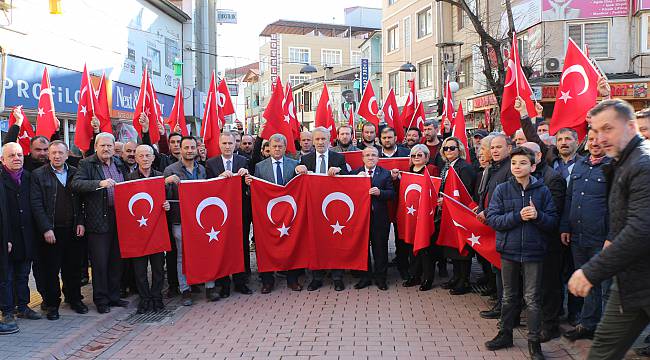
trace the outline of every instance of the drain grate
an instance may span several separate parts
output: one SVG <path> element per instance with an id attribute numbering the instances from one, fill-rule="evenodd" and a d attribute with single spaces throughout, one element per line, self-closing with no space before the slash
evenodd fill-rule
<path id="1" fill-rule="evenodd" d="M 130 324 L 142 324 L 157 323 L 161 323 L 172 317 L 175 313 L 175 310 L 166 309 L 158 312 L 153 312 L 142 314 L 133 313 L 127 318 L 124 321 Z"/>

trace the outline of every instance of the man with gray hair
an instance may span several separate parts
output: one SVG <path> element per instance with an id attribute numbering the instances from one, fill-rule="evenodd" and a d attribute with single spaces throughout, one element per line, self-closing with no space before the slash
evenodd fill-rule
<path id="1" fill-rule="evenodd" d="M 119 245 L 117 237 L 114 203 L 114 187 L 116 183 L 123 181 L 128 172 L 121 159 L 115 155 L 115 138 L 111 133 L 102 132 L 96 136 L 93 155 L 80 161 L 78 170 L 72 181 L 72 191 L 83 196 L 84 220 L 90 258 L 92 266 L 93 300 L 99 313 L 109 313 L 111 306 L 118 307 L 128 307 L 128 302 L 120 299 L 121 263 Z"/>
<path id="2" fill-rule="evenodd" d="M 339 174 L 344 175 L 348 175 L 347 165 L 344 156 L 329 149 L 330 139 L 330 134 L 329 130 L 323 127 L 318 127 L 313 130 L 313 140 L 316 151 L 301 158 L 300 163 L 296 168 L 296 174 L 306 174 L 308 171 L 319 174 L 327 174 L 331 176 Z M 322 286 L 326 270 L 314 270 L 312 273 L 313 279 L 308 286 L 308 291 L 313 291 L 318 289 Z M 342 291 L 345 287 L 343 281 L 343 270 L 336 269 L 331 271 L 334 287 L 336 291 Z"/>

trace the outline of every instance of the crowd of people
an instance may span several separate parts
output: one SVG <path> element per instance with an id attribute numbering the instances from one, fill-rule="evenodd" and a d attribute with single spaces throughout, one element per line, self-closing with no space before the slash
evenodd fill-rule
<path id="1" fill-rule="evenodd" d="M 369 233 L 369 264 L 367 272 L 355 272 L 357 290 L 375 284 L 380 291 L 388 289 L 388 269 L 393 264 L 406 287 L 419 286 L 419 291 L 428 291 L 438 284 L 455 296 L 469 293 L 479 284 L 481 296 L 489 296 L 494 305 L 480 313 L 482 318 L 498 320 L 498 335 L 484 345 L 491 351 L 513 346 L 513 329 L 518 326 L 525 308 L 530 357 L 544 359 L 540 344 L 563 335 L 567 340 L 594 339 L 589 359 L 617 359 L 623 356 L 650 321 L 650 266 L 644 222 L 650 217 L 650 143 L 643 140 L 650 135 L 650 110 L 635 114 L 628 102 L 614 99 L 601 101 L 588 115 L 588 134 L 583 142 L 575 129 L 563 128 L 551 137 L 547 120 L 529 118 L 522 98 L 515 105 L 521 116 L 521 128 L 512 137 L 479 129 L 470 134 L 468 149 L 460 138 L 451 136 L 448 122 L 426 121 L 423 129 L 408 128 L 403 143 L 397 142 L 395 129 L 364 123 L 358 142 L 354 138 L 355 129 L 347 125 L 340 126 L 333 142 L 328 129 L 318 128 L 300 133 L 296 154 L 286 154 L 287 139 L 279 133 L 266 140 L 254 135 L 223 131 L 219 138 L 220 155 L 208 159 L 201 139 L 149 127 L 146 116 L 141 116 L 142 135 L 138 142 L 117 143 L 113 134 L 99 131 L 99 121 L 93 120 L 94 135 L 90 150 L 82 158 L 71 156 L 66 142 L 40 136 L 32 137 L 28 156 L 17 142 L 22 115 L 15 111 L 16 123 L 9 130 L 2 147 L 0 182 L 0 305 L 2 312 L 0 335 L 18 332 L 15 317 L 37 320 L 44 316 L 30 308 L 30 272 L 43 299 L 41 309 L 48 320 L 58 320 L 61 298 L 78 314 L 88 313 L 80 288 L 88 282 L 88 269 L 92 269 L 92 300 L 99 313 L 109 313 L 112 307 L 126 307 L 128 292 L 139 294 L 138 313 L 164 310 L 163 290 L 166 277 L 168 298 L 180 296 L 183 305 L 191 306 L 201 287 L 188 284 L 184 274 L 178 184 L 183 180 L 242 176 L 244 272 L 203 284 L 207 302 L 230 296 L 231 291 L 251 295 L 250 251 L 254 250 L 249 186 L 253 176 L 282 186 L 297 175 L 313 172 L 332 176 L 353 174 L 370 177 L 372 205 Z M 501 268 L 496 268 L 469 247 L 464 251 L 436 245 L 440 227 L 436 225 L 430 246 L 413 255 L 413 246 L 399 237 L 395 218 L 390 216 L 389 203 L 397 197 L 402 172 L 377 166 L 378 158 L 408 157 L 410 173 L 440 176 L 442 193 L 449 170 L 453 168 L 476 203 L 476 218 L 496 230 L 496 247 L 501 256 Z M 167 199 L 165 203 L 172 250 L 133 259 L 121 259 L 113 200 L 115 183 L 157 176 L 165 177 Z M 324 287 L 328 272 L 336 292 L 346 290 L 346 269 L 316 270 L 293 269 L 279 274 L 260 272 L 261 294 L 271 293 L 280 274 L 292 291 L 301 291 L 303 278 L 309 276 L 308 292 Z M 342 152 L 361 151 L 364 166 L 349 170 Z M 389 262 L 389 232 L 394 229 L 395 259 Z M 470 282 L 473 258 L 482 266 L 474 284 Z M 149 131 L 160 131 L 161 141 L 151 145 Z M 570 323 L 573 328 L 561 335 L 560 320 Z M 648 356 L 650 349 L 639 349 L 639 354 Z M 433 217 L 440 222 L 440 206 Z"/>

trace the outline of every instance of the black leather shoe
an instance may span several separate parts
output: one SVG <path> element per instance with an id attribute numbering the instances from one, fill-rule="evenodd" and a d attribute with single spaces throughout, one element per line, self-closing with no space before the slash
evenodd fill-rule
<path id="1" fill-rule="evenodd" d="M 264 294 L 268 294 L 272 291 L 274 286 L 270 284 L 264 284 L 261 289 L 261 293 Z"/>
<path id="2" fill-rule="evenodd" d="M 513 341 L 512 334 L 509 334 L 503 331 L 499 331 L 499 332 L 495 338 L 485 343 L 485 346 L 487 350 L 493 351 L 501 349 L 508 348 L 513 346 Z"/>
<path id="3" fill-rule="evenodd" d="M 462 284 L 459 286 L 455 287 L 449 291 L 450 295 L 463 295 L 471 292 L 471 287 L 467 284 Z"/>
<path id="4" fill-rule="evenodd" d="M 579 324 L 579 325 L 574 328 L 574 329 L 567 331 L 564 335 L 564 337 L 571 341 L 574 341 L 582 339 L 593 339 L 594 335 L 594 330 L 591 330 L 586 328 Z"/>
<path id="5" fill-rule="evenodd" d="M 367 287 L 371 285 L 371 281 L 367 279 L 363 279 L 354 285 L 355 290 L 356 289 L 362 289 Z"/>
<path id="6" fill-rule="evenodd" d="M 206 296 L 206 300 L 210 302 L 214 302 L 219 300 L 221 298 L 220 297 L 215 288 L 206 288 L 205 294 Z"/>
<path id="7" fill-rule="evenodd" d="M 419 291 L 428 291 L 432 289 L 433 288 L 433 284 L 432 280 L 425 280 L 421 285 L 419 288 Z"/>
<path id="8" fill-rule="evenodd" d="M 501 316 L 501 305 L 500 303 L 496 303 L 491 309 L 485 311 L 481 311 L 479 314 L 481 318 L 488 319 L 499 319 Z"/>
<path id="9" fill-rule="evenodd" d="M 312 280 L 308 286 L 307 289 L 309 291 L 314 291 L 319 289 L 323 285 L 322 281 L 318 280 Z"/>
<path id="10" fill-rule="evenodd" d="M 101 314 L 105 314 L 110 312 L 110 306 L 106 305 L 97 305 L 97 312 Z"/>
<path id="11" fill-rule="evenodd" d="M 553 339 L 558 338 L 561 336 L 560 330 L 558 328 L 555 328 L 551 329 L 546 329 L 541 331 L 540 336 L 540 341 L 541 343 L 545 343 Z"/>
<path id="12" fill-rule="evenodd" d="M 21 312 L 17 312 L 16 315 L 19 319 L 20 318 L 31 320 L 38 320 L 42 318 L 42 316 L 41 315 L 30 308 L 25 309 L 27 310 Z"/>
<path id="13" fill-rule="evenodd" d="M 451 289 L 456 287 L 459 280 L 460 279 L 451 277 L 453 278 L 446 282 L 444 282 L 441 286 L 441 288 L 446 289 Z"/>
<path id="14" fill-rule="evenodd" d="M 83 302 L 79 301 L 70 304 L 70 308 L 79 314 L 84 314 L 88 313 L 89 309 L 88 308 Z"/>
<path id="15" fill-rule="evenodd" d="M 384 291 L 388 290 L 388 287 L 386 281 L 378 281 L 376 284 L 378 289 L 382 291 Z"/>
<path id="16" fill-rule="evenodd" d="M 228 298 L 230 295 L 230 286 L 224 286 L 220 289 L 219 294 L 219 296 L 222 298 Z"/>
<path id="17" fill-rule="evenodd" d="M 334 283 L 334 287 L 335 291 L 343 291 L 345 289 L 345 285 L 344 285 L 343 281 L 339 280 L 335 280 Z"/>
<path id="18" fill-rule="evenodd" d="M 410 278 L 404 282 L 402 284 L 403 287 L 412 287 L 420 284 L 420 278 L 412 277 Z"/>
<path id="19" fill-rule="evenodd" d="M 531 360 L 544 360 L 545 358 L 542 351 L 540 342 L 538 341 L 528 341 L 529 355 L 530 353 Z"/>
<path id="20" fill-rule="evenodd" d="M 58 308 L 56 307 L 51 307 L 53 308 L 49 308 L 46 314 L 46 318 L 49 320 L 57 320 L 60 318 Z"/>
<path id="21" fill-rule="evenodd" d="M 287 287 L 293 291 L 302 291 L 303 288 L 302 285 L 297 282 L 295 283 L 287 284 Z"/>
<path id="22" fill-rule="evenodd" d="M 128 301 L 119 299 L 121 300 L 109 302 L 109 306 L 114 307 L 121 307 L 125 308 L 128 307 L 129 303 Z"/>
<path id="23" fill-rule="evenodd" d="M 241 294 L 248 295 L 252 294 L 254 292 L 245 284 L 241 284 L 243 285 L 236 285 L 235 287 L 235 291 Z"/>

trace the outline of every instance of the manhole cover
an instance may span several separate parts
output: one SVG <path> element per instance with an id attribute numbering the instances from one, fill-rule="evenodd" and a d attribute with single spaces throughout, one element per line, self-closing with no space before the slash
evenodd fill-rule
<path id="1" fill-rule="evenodd" d="M 132 324 L 160 323 L 170 318 L 174 315 L 175 311 L 173 310 L 166 309 L 161 311 L 141 314 L 134 313 L 124 320 L 130 324 Z"/>

